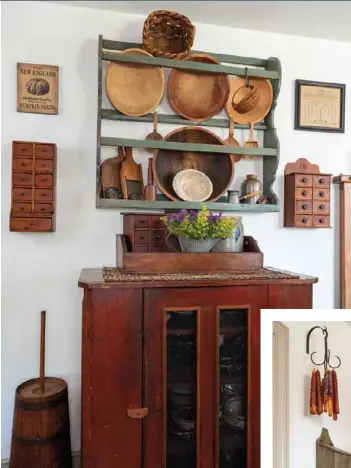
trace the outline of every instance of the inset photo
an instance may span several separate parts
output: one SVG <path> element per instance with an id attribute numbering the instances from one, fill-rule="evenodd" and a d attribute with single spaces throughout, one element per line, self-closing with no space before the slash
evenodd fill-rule
<path id="1" fill-rule="evenodd" d="M 351 355 L 351 310 L 318 311 L 314 310 L 298 311 L 263 311 L 262 320 L 262 347 L 267 348 L 269 334 L 272 341 L 270 363 L 266 363 L 269 352 L 262 352 L 262 391 L 261 400 L 263 429 L 261 444 L 262 450 L 261 467 L 267 467 L 264 455 L 266 447 L 267 428 L 272 417 L 272 440 L 270 445 L 273 449 L 273 468 L 351 468 L 351 368 L 349 360 Z M 270 370 L 272 379 L 270 383 Z M 267 390 L 271 397 L 267 396 Z"/>

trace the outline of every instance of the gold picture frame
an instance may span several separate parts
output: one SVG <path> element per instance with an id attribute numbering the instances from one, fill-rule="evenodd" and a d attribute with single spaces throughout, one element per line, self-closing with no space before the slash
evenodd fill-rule
<path id="1" fill-rule="evenodd" d="M 345 133 L 345 96 L 346 86 L 343 84 L 318 82 L 314 81 L 296 80 L 295 95 L 295 130 L 304 130 L 315 131 Z"/>
<path id="2" fill-rule="evenodd" d="M 17 112 L 58 115 L 58 94 L 59 66 L 45 65 L 25 63 L 17 63 Z"/>

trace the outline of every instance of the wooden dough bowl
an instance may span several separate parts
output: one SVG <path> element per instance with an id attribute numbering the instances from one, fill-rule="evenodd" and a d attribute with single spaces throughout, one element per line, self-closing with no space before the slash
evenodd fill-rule
<path id="1" fill-rule="evenodd" d="M 175 151 L 159 150 L 155 155 L 153 161 L 153 169 L 155 181 L 162 193 L 172 200 L 181 200 L 174 191 L 172 185 L 173 179 L 176 174 L 182 170 L 187 169 L 194 169 L 202 172 L 208 176 L 213 185 L 213 191 L 209 201 L 215 201 L 221 197 L 227 190 L 231 183 L 234 175 L 234 163 L 229 153 L 225 154 L 182 151 Z M 224 145 L 223 141 L 215 134 L 202 128 L 184 127 L 171 132 L 165 137 L 165 141 L 188 143 L 196 143 L 218 145 Z"/>

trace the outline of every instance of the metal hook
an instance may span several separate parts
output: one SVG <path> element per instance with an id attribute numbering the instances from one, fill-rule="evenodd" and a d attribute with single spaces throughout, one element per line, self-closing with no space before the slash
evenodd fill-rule
<path id="1" fill-rule="evenodd" d="M 248 71 L 248 69 L 249 68 L 245 67 L 245 87 L 249 87 Z"/>
<path id="2" fill-rule="evenodd" d="M 328 345 L 328 332 L 326 327 L 315 326 L 309 330 L 306 340 L 306 353 L 310 355 L 309 348 L 309 342 L 311 334 L 315 329 L 319 329 L 322 330 L 324 337 L 324 360 L 320 363 L 318 363 L 313 360 L 313 356 L 317 352 L 313 352 L 310 356 L 310 358 L 312 362 L 315 366 L 319 366 L 324 365 L 324 367 L 328 367 L 328 366 L 333 369 L 338 369 L 341 365 L 341 361 L 339 357 L 337 356 L 334 357 L 338 360 L 339 364 L 335 367 L 330 364 L 330 351 Z"/>

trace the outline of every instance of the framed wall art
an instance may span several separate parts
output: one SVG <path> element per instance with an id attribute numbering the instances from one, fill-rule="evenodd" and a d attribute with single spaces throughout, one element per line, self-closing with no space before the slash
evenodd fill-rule
<path id="1" fill-rule="evenodd" d="M 23 63 L 17 63 L 17 111 L 20 112 L 58 115 L 58 90 L 59 68 L 58 66 Z"/>
<path id="2" fill-rule="evenodd" d="M 300 80 L 296 80 L 295 97 L 295 130 L 302 130 L 345 133 L 345 92 L 346 88 L 344 84 L 329 83 Z"/>

